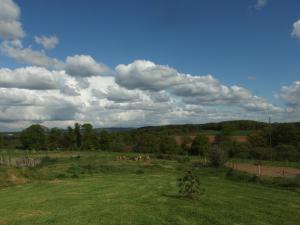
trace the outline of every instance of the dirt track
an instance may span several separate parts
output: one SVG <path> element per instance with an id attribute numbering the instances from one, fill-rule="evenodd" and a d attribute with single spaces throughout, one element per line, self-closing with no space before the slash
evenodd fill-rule
<path id="1" fill-rule="evenodd" d="M 286 167 L 282 167 L 268 166 L 261 165 L 260 168 L 260 174 L 261 176 L 276 177 L 293 177 L 299 175 L 300 175 L 300 169 Z M 226 166 L 231 168 L 249 173 L 259 175 L 259 166 L 251 164 L 243 163 L 227 163 L 227 165 Z"/>
<path id="2" fill-rule="evenodd" d="M 241 143 L 247 142 L 247 136 L 230 136 L 230 138 L 231 140 L 236 142 Z M 183 141 L 183 139 L 182 141 L 183 136 L 175 136 L 175 140 L 178 145 L 181 145 Z M 208 138 L 210 143 L 214 143 L 216 140 L 216 136 L 214 135 L 207 135 Z M 190 135 L 191 141 L 192 143 L 192 140 L 197 136 L 193 135 Z M 188 144 L 191 145 L 191 143 Z"/>

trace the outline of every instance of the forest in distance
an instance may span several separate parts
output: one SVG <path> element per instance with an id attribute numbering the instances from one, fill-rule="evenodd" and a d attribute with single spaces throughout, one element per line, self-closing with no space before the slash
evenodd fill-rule
<path id="1" fill-rule="evenodd" d="M 75 123 L 73 127 L 68 127 L 67 129 L 49 128 L 35 124 L 19 132 L 0 134 L 0 149 L 47 150 L 103 151 L 124 152 L 134 152 L 179 155 L 193 155 L 204 156 L 209 154 L 210 150 L 217 147 L 224 151 L 227 157 L 234 158 L 265 160 L 290 161 L 300 161 L 300 123 L 274 123 L 270 124 L 261 122 L 241 120 L 242 121 L 229 121 L 217 123 L 174 125 L 159 126 L 135 128 L 94 128 L 91 124 L 87 123 L 83 124 Z"/>

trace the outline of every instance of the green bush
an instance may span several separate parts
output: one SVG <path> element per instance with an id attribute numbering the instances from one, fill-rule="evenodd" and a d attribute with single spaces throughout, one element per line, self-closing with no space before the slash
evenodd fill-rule
<path id="1" fill-rule="evenodd" d="M 282 145 L 278 145 L 275 150 L 276 150 L 276 154 L 275 156 L 276 160 L 281 160 L 296 161 L 300 161 L 300 152 L 292 145 L 280 144 Z"/>
<path id="2" fill-rule="evenodd" d="M 183 177 L 178 179 L 178 183 L 179 193 L 185 197 L 193 199 L 204 193 L 204 189 L 201 188 L 200 180 L 199 176 L 196 175 L 190 170 L 183 175 Z"/>

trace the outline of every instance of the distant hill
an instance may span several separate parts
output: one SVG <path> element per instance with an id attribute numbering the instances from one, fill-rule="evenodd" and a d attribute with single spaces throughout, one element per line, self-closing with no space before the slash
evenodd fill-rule
<path id="1" fill-rule="evenodd" d="M 226 127 L 230 127 L 233 131 L 237 132 L 238 131 L 243 133 L 247 133 L 247 131 L 258 130 L 256 129 L 261 129 L 268 125 L 267 123 L 255 121 L 247 120 L 238 120 L 236 121 L 226 121 L 217 123 L 195 124 L 172 125 L 156 126 L 150 126 L 138 128 L 137 130 L 146 132 L 144 131 L 153 132 L 161 132 L 165 131 L 165 132 L 173 134 L 191 133 L 206 132 L 204 133 L 216 134 Z"/>
<path id="2" fill-rule="evenodd" d="M 128 127 L 130 128 L 115 127 L 110 127 L 112 128 L 96 128 L 94 129 L 98 132 L 104 131 L 111 132 L 126 132 L 131 131 L 137 128 L 132 128 Z"/>

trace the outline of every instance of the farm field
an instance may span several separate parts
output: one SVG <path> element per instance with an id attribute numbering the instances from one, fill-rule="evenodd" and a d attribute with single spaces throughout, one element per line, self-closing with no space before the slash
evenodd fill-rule
<path id="1" fill-rule="evenodd" d="M 225 169 L 201 168 L 195 168 L 195 172 L 200 175 L 201 183 L 205 189 L 205 193 L 198 199 L 192 200 L 179 196 L 176 181 L 189 166 L 190 162 L 180 162 L 176 160 L 163 160 L 153 159 L 149 162 L 119 161 L 114 160 L 121 153 L 87 153 L 67 152 L 65 153 L 49 153 L 46 161 L 36 168 L 19 169 L 0 166 L 0 177 L 14 175 L 16 179 L 26 179 L 27 183 L 0 187 L 0 224 L 11 225 L 53 224 L 66 225 L 92 225 L 101 224 L 105 225 L 172 224 L 196 224 L 211 225 L 215 224 L 222 225 L 238 224 L 253 225 L 295 225 L 300 223 L 300 191 L 267 186 L 261 184 L 228 180 L 224 177 Z M 41 152 L 34 155 L 42 156 Z"/>

